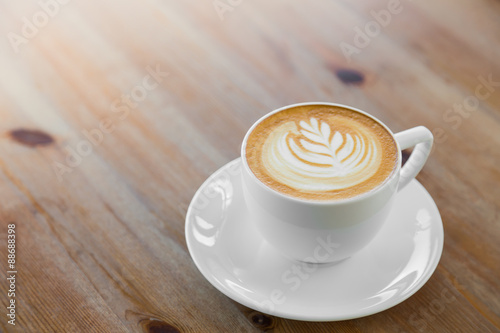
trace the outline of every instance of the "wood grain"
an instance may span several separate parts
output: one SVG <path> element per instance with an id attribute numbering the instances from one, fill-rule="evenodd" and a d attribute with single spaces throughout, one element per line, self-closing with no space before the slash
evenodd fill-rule
<path id="1" fill-rule="evenodd" d="M 318 1 L 313 4 L 297 1 L 114 1 L 53 1 L 43 9 L 38 1 L 0 1 L 0 86 L 0 301 L 3 310 L 7 305 L 7 224 L 16 223 L 17 241 L 17 320 L 13 327 L 2 314 L 1 332 L 500 332 L 500 86 L 500 2 L 488 0 L 400 1 L 396 11 L 349 60 L 342 52 L 341 42 L 354 45 L 356 29 L 363 29 L 395 1 Z M 442 214 L 446 241 L 441 262 L 429 282 L 410 299 L 382 313 L 354 320 L 325 323 L 300 322 L 267 316 L 235 303 L 213 288 L 199 273 L 189 255 L 184 238 L 184 217 L 193 193 L 212 172 L 238 156 L 240 143 L 247 129 L 260 116 L 280 106 L 305 101 L 327 101 L 347 104 L 367 111 L 382 119 L 395 131 L 423 124 L 434 131 L 436 141 L 432 156 L 418 178 L 434 198 Z M 215 4 L 226 4 L 225 11 L 217 12 Z"/>

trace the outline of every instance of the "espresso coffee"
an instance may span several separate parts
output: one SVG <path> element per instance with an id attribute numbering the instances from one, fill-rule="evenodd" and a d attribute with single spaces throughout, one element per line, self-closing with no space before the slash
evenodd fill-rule
<path id="1" fill-rule="evenodd" d="M 280 111 L 269 116 L 256 125 L 249 135 L 246 143 L 245 156 L 251 170 L 260 181 L 272 189 L 285 195 L 308 200 L 340 200 L 357 196 L 375 189 L 387 180 L 396 168 L 398 157 L 397 146 L 391 134 L 377 121 L 359 112 L 342 107 L 325 105 L 302 105 Z"/>

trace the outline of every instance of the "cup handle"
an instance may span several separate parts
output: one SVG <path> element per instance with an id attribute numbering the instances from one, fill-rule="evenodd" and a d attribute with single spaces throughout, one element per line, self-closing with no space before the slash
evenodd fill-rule
<path id="1" fill-rule="evenodd" d="M 398 143 L 401 150 L 409 148 L 414 146 L 415 147 L 407 161 L 401 169 L 400 175 L 400 179 L 398 187 L 398 191 L 404 188 L 420 171 L 424 165 L 430 153 L 433 142 L 433 136 L 430 130 L 423 126 L 419 126 L 395 134 L 395 138 Z"/>

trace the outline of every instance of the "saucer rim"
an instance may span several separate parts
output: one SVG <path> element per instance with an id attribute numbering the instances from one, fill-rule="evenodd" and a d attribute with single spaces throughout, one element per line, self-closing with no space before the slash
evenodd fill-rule
<path id="1" fill-rule="evenodd" d="M 215 278 L 202 270 L 200 262 L 201 256 L 194 255 L 193 246 L 191 243 L 188 230 L 191 224 L 189 218 L 192 214 L 193 204 L 206 186 L 224 170 L 228 168 L 234 164 L 241 163 L 241 156 L 225 164 L 210 175 L 199 187 L 193 196 L 186 213 L 185 222 L 185 237 L 189 254 L 197 269 L 208 282 L 220 292 L 232 300 L 249 308 L 256 311 L 281 318 L 302 321 L 321 322 L 338 321 L 355 319 L 364 317 L 379 313 L 389 309 L 405 301 L 412 296 L 425 285 L 436 270 L 442 256 L 444 245 L 444 229 L 440 212 L 433 198 L 421 183 L 416 179 L 412 179 L 410 183 L 414 182 L 428 199 L 435 209 L 439 221 L 434 222 L 437 224 L 436 229 L 437 237 L 439 242 L 436 253 L 426 264 L 425 268 L 428 273 L 420 278 L 419 283 L 415 284 L 405 295 L 392 301 L 384 302 L 368 309 L 353 313 L 351 316 L 336 316 L 332 313 L 330 316 L 309 314 L 308 315 L 296 314 L 291 315 L 290 313 L 276 309 L 272 310 L 257 309 L 254 304 L 248 301 L 237 293 L 232 293 L 231 290 L 217 282 Z M 292 261 L 283 257 L 283 260 Z"/>

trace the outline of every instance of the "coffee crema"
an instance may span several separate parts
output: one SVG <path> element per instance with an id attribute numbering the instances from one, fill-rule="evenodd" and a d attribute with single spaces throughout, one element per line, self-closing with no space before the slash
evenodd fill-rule
<path id="1" fill-rule="evenodd" d="M 398 157 L 396 144 L 391 134 L 375 120 L 359 112 L 338 106 L 320 105 L 304 105 L 290 108 L 274 113 L 257 124 L 248 137 L 245 150 L 247 162 L 251 170 L 260 181 L 272 189 L 286 195 L 302 199 L 315 200 L 339 200 L 353 197 L 371 191 L 384 182 L 395 170 Z"/>

